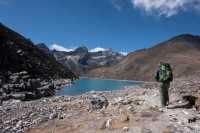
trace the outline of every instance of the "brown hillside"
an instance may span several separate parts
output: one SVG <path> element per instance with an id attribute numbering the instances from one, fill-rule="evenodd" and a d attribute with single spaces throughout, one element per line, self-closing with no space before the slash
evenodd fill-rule
<path id="1" fill-rule="evenodd" d="M 122 79 L 137 80 L 145 80 L 150 81 L 154 80 L 154 74 L 158 64 L 160 61 L 164 61 L 170 63 L 171 63 L 172 66 L 174 71 L 174 75 L 175 77 L 179 77 L 193 75 L 198 75 L 200 72 L 200 38 L 199 36 L 195 36 L 189 35 L 185 34 L 187 35 L 181 35 L 173 38 L 165 42 L 159 44 L 151 48 L 138 51 L 130 53 L 126 58 L 119 63 L 111 67 L 95 69 L 89 72 L 88 75 L 97 77 L 106 78 Z"/>

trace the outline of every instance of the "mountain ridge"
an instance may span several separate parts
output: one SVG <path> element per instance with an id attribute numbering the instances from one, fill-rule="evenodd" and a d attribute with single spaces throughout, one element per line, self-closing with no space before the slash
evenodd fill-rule
<path id="1" fill-rule="evenodd" d="M 150 48 L 141 50 L 134 52 L 129 53 L 124 59 L 115 65 L 108 67 L 101 68 L 92 70 L 87 73 L 88 77 L 89 76 L 105 78 L 124 79 L 135 80 L 154 81 L 154 74 L 159 62 L 162 61 L 167 62 L 171 64 L 174 70 L 174 73 L 175 77 L 179 77 L 199 74 L 200 60 L 199 55 L 200 57 L 200 37 L 187 34 L 183 34 L 172 38 L 166 41 L 160 43 Z"/>
<path id="2" fill-rule="evenodd" d="M 119 52 L 116 52 L 111 49 L 112 48 L 106 49 L 104 49 L 102 48 L 98 50 L 94 50 L 92 51 L 87 48 L 88 47 L 82 46 L 81 46 L 77 48 L 72 51 L 67 52 L 65 51 L 49 50 L 46 52 L 47 50 L 42 48 L 43 47 L 42 45 L 40 49 L 42 49 L 48 54 L 49 54 L 49 52 L 54 56 L 56 60 L 74 72 L 78 75 L 80 75 L 84 74 L 88 71 L 92 69 L 105 66 L 109 66 L 115 64 L 124 58 L 125 56 Z M 36 45 L 39 47 L 40 47 L 40 45 Z"/>

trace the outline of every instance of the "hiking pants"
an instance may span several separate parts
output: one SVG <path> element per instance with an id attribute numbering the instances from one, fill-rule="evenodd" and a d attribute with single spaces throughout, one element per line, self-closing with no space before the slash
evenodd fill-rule
<path id="1" fill-rule="evenodd" d="M 161 84 L 160 91 L 161 105 L 163 106 L 167 106 L 167 105 L 169 102 L 169 98 L 168 91 L 170 86 L 170 82 L 162 82 Z"/>

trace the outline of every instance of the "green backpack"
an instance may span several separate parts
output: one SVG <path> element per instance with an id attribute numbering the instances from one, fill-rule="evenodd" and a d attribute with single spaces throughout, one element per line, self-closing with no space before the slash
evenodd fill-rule
<path id="1" fill-rule="evenodd" d="M 173 76 L 172 71 L 170 64 L 166 63 L 162 64 L 161 63 L 159 70 L 160 68 L 159 77 L 159 81 L 161 82 L 172 81 L 173 80 Z"/>

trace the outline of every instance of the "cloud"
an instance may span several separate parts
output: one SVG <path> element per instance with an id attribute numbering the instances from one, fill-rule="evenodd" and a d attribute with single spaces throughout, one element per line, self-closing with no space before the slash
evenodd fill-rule
<path id="1" fill-rule="evenodd" d="M 172 16 L 178 14 L 178 13 L 183 11 L 200 9 L 200 0 L 131 0 L 131 2 L 134 8 L 138 8 L 145 11 L 146 13 L 153 14 L 157 14 L 159 16 L 171 17 Z"/>
<path id="2" fill-rule="evenodd" d="M 73 48 L 66 48 L 57 44 L 52 44 L 50 47 L 51 50 L 61 51 L 70 52 L 76 50 Z"/>
<path id="3" fill-rule="evenodd" d="M 97 48 L 91 49 L 90 48 L 89 52 L 96 52 L 103 51 L 107 51 L 108 49 L 103 48 L 99 47 L 95 47 Z"/>

